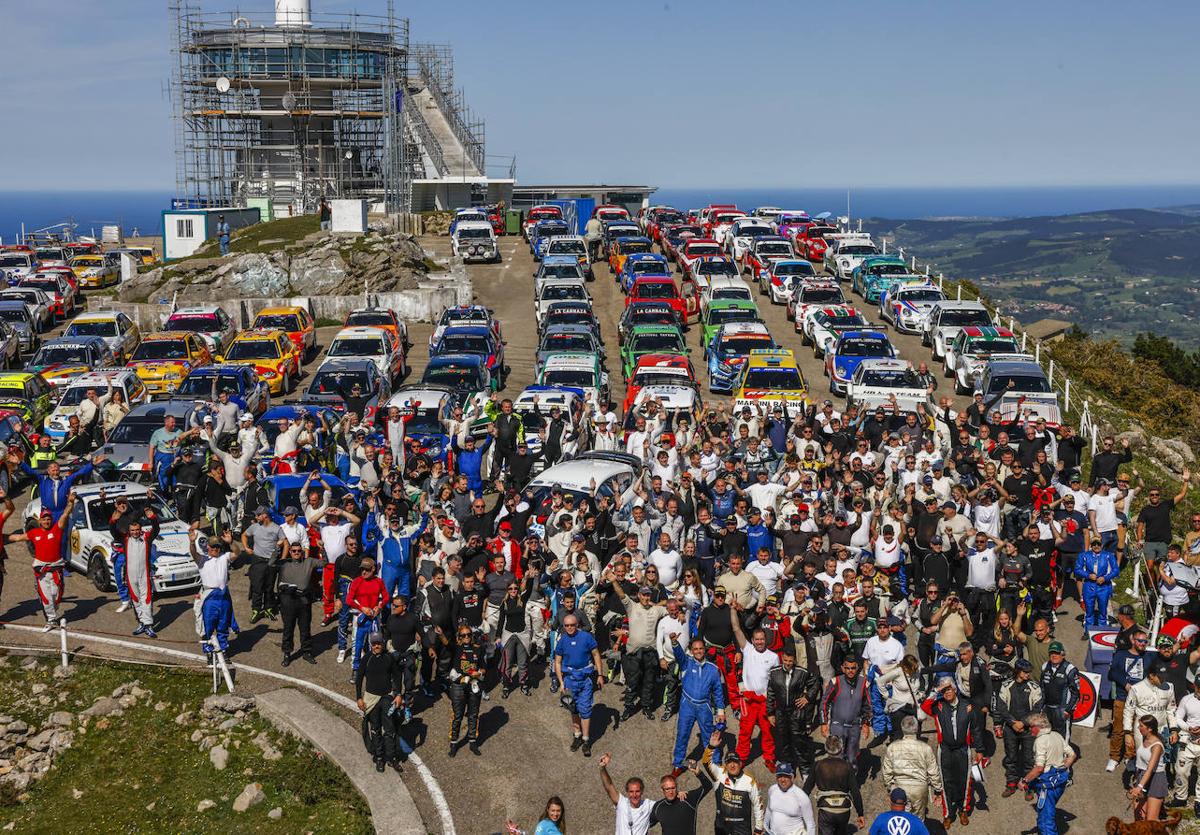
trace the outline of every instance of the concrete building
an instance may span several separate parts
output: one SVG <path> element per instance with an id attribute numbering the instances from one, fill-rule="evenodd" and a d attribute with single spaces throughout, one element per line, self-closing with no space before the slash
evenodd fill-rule
<path id="1" fill-rule="evenodd" d="M 179 208 L 162 211 L 162 240 L 164 261 L 190 256 L 207 240 L 215 237 L 219 217 L 223 215 L 232 230 L 259 223 L 261 211 L 257 208 L 218 207 L 214 208 Z"/>

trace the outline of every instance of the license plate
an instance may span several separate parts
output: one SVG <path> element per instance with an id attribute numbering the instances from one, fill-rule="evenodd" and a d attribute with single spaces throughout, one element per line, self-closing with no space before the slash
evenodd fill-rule
<path id="1" fill-rule="evenodd" d="M 176 574 L 174 573 L 169 573 L 168 576 L 168 582 L 174 582 L 176 579 Z"/>

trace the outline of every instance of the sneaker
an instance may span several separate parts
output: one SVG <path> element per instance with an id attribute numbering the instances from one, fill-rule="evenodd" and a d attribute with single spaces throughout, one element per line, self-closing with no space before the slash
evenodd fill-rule
<path id="1" fill-rule="evenodd" d="M 643 711 L 643 713 L 646 719 L 652 721 L 656 718 L 656 712 L 654 708 Z"/>
<path id="2" fill-rule="evenodd" d="M 270 620 L 274 621 L 278 619 L 279 615 L 277 611 L 273 609 L 269 609 L 267 612 L 267 615 Z"/>
<path id="3" fill-rule="evenodd" d="M 550 683 L 550 692 L 555 695 L 559 690 L 559 685 L 557 679 L 552 677 Z"/>
<path id="4" fill-rule="evenodd" d="M 478 742 L 472 741 L 468 747 L 472 754 L 478 757 L 482 756 L 479 746 Z"/>
<path id="5" fill-rule="evenodd" d="M 531 689 L 529 685 L 524 685 L 520 688 L 523 695 L 527 697 L 531 695 Z"/>
<path id="6" fill-rule="evenodd" d="M 591 741 L 589 740 L 583 742 L 582 748 L 582 752 L 584 757 L 592 757 L 592 748 Z"/>
<path id="7" fill-rule="evenodd" d="M 47 621 L 42 630 L 43 633 L 47 633 L 54 629 L 56 624 L 55 621 Z M 136 630 L 133 634 L 136 635 L 140 633 Z"/>
<path id="8" fill-rule="evenodd" d="M 331 616 L 327 616 L 322 619 L 321 624 L 322 627 L 326 627 L 335 621 L 337 617 Z"/>
<path id="9" fill-rule="evenodd" d="M 681 766 L 675 766 L 670 773 L 672 778 L 677 778 L 684 773 L 685 769 Z"/>
<path id="10" fill-rule="evenodd" d="M 949 830 L 954 821 L 954 817 L 945 817 L 942 821 L 942 825 L 944 830 Z"/>
<path id="11" fill-rule="evenodd" d="M 660 721 L 664 722 L 668 722 L 672 719 L 674 715 L 674 711 L 669 708 L 664 711 L 664 712 L 660 718 Z"/>
<path id="12" fill-rule="evenodd" d="M 146 629 L 144 625 L 139 624 L 132 632 L 131 635 L 136 636 L 141 635 L 145 633 Z M 48 624 L 44 631 L 48 631 L 51 628 L 52 624 Z"/>
<path id="13" fill-rule="evenodd" d="M 249 623 L 254 624 L 261 620 L 264 616 L 264 613 L 258 610 L 253 610 Z"/>
<path id="14" fill-rule="evenodd" d="M 383 773 L 386 769 L 386 765 L 383 760 L 379 760 L 375 762 L 375 770 L 379 773 Z"/>
<path id="15" fill-rule="evenodd" d="M 1194 814 L 1198 817 L 1200 817 L 1200 801 L 1194 802 L 1193 808 Z"/>
<path id="16" fill-rule="evenodd" d="M 502 690 L 502 694 L 501 696 L 503 700 L 507 700 L 512 693 L 512 689 L 506 686 Z"/>
<path id="17" fill-rule="evenodd" d="M 1187 803 L 1185 799 L 1172 798 L 1165 804 L 1167 808 L 1181 808 L 1186 807 Z"/>
<path id="18" fill-rule="evenodd" d="M 306 654 L 301 656 L 304 661 L 312 665 L 316 665 L 317 663 L 316 659 L 310 654 Z"/>
<path id="19" fill-rule="evenodd" d="M 148 626 L 149 627 L 145 627 L 144 635 L 149 638 L 154 639 L 158 638 L 157 634 L 153 628 Z"/>
<path id="20" fill-rule="evenodd" d="M 621 722 L 627 721 L 633 717 L 638 711 L 637 706 L 630 705 L 625 708 L 620 717 Z"/>
<path id="21" fill-rule="evenodd" d="M 122 601 L 118 606 L 115 611 L 118 613 L 122 613 L 128 610 L 130 605 L 128 601 Z"/>
<path id="22" fill-rule="evenodd" d="M 400 760 L 397 759 L 390 762 L 390 766 L 398 773 L 403 773 L 403 769 L 402 764 Z"/>
<path id="23" fill-rule="evenodd" d="M 281 662 L 281 667 L 286 668 L 290 666 L 291 660 L 290 655 L 284 655 Z"/>
<path id="24" fill-rule="evenodd" d="M 411 708 L 405 707 L 403 711 L 402 724 L 409 724 L 412 720 L 412 713 Z"/>
<path id="25" fill-rule="evenodd" d="M 1016 793 L 1018 787 L 1014 784 L 1008 784 L 1002 793 L 1002 797 L 1006 798 L 1011 796 Z"/>
<path id="26" fill-rule="evenodd" d="M 965 811 L 960 813 L 959 817 L 959 821 L 961 825 L 965 826 L 969 825 L 970 819 L 968 814 Z"/>
<path id="27" fill-rule="evenodd" d="M 1117 760 L 1113 759 L 1109 759 L 1105 767 L 1105 771 L 1110 773 L 1114 771 L 1119 764 Z"/>
<path id="28" fill-rule="evenodd" d="M 455 758 L 457 751 L 457 746 L 455 742 L 451 742 L 449 746 L 447 757 L 451 758 Z"/>
<path id="29" fill-rule="evenodd" d="M 337 663 L 340 664 L 344 663 L 347 654 L 347 650 L 342 649 L 338 651 L 337 659 Z"/>
<path id="30" fill-rule="evenodd" d="M 577 751 L 581 748 L 584 743 L 582 737 L 576 736 L 573 740 L 570 746 L 570 751 L 573 752 Z"/>

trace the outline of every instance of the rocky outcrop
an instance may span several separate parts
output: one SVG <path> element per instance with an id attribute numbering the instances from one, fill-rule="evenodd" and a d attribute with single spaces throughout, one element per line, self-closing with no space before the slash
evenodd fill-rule
<path id="1" fill-rule="evenodd" d="M 118 301 L 155 302 L 172 300 L 178 292 L 179 302 L 241 297 L 266 297 L 350 295 L 366 292 L 388 292 L 412 289 L 430 272 L 431 263 L 416 238 L 408 234 L 371 231 L 365 235 L 350 237 L 328 233 L 317 233 L 273 251 L 240 254 L 224 258 L 196 258 L 171 263 L 139 275 L 119 286 Z"/>

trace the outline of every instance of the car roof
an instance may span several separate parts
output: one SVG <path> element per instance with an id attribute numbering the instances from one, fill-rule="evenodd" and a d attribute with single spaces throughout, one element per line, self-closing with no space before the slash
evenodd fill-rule
<path id="1" fill-rule="evenodd" d="M 455 353 L 451 354 L 445 354 L 430 358 L 426 367 L 437 365 L 467 365 L 482 366 L 486 361 L 485 357 L 475 354 L 468 354 Z"/>
<path id="2" fill-rule="evenodd" d="M 331 357 L 326 359 L 317 367 L 317 373 L 329 369 L 362 370 L 372 369 L 376 367 L 375 362 L 369 358 L 355 357 Z"/>
<path id="3" fill-rule="evenodd" d="M 485 220 L 466 220 L 457 222 L 456 226 L 456 230 L 469 229 L 492 229 L 491 223 Z"/>
<path id="4" fill-rule="evenodd" d="M 718 337 L 758 335 L 770 337 L 770 333 L 766 324 L 760 321 L 754 321 L 750 322 L 739 322 L 722 324 L 717 332 Z"/>
<path id="5" fill-rule="evenodd" d="M 102 383 L 107 385 L 120 380 L 123 376 L 136 377 L 136 372 L 128 368 L 103 368 L 85 372 L 76 377 L 68 384 L 69 388 L 90 386 Z"/>
<path id="6" fill-rule="evenodd" d="M 568 367 L 585 367 L 589 370 L 594 370 L 598 362 L 598 358 L 596 354 L 579 352 L 567 353 L 550 353 L 543 362 L 543 371 L 551 366 Z"/>
<path id="7" fill-rule="evenodd" d="M 49 346 L 72 345 L 94 345 L 99 344 L 105 347 L 108 346 L 103 337 L 95 336 L 59 336 L 47 340 L 43 343 L 43 347 Z"/>
<path id="8" fill-rule="evenodd" d="M 587 458 L 573 460 L 553 465 L 545 470 L 530 482 L 530 486 L 536 488 L 561 484 L 565 489 L 590 493 L 592 480 L 600 484 L 612 477 L 627 472 L 636 472 L 635 468 L 628 464 L 604 459 Z"/>
<path id="9" fill-rule="evenodd" d="M 142 342 L 149 341 L 157 341 L 178 340 L 185 339 L 193 334 L 188 331 L 158 331 L 145 335 Z"/>
<path id="10" fill-rule="evenodd" d="M 543 266 L 556 265 L 561 264 L 574 266 L 578 265 L 578 259 L 576 255 L 566 254 L 551 254 L 544 257 L 542 263 Z M 551 242 L 560 238 L 564 238 L 567 236 L 558 236 L 555 238 L 551 238 Z"/>
<path id="11" fill-rule="evenodd" d="M 719 275 L 714 275 L 709 281 L 708 289 L 711 290 L 721 287 L 731 287 L 744 288 L 749 290 L 749 286 L 745 280 L 739 276 Z"/>
<path id="12" fill-rule="evenodd" d="M 166 400 L 140 404 L 132 408 L 123 419 L 133 418 L 160 419 L 173 415 L 178 419 L 186 419 L 194 409 L 194 403 L 190 400 L 182 400 L 176 401 Z"/>
<path id="13" fill-rule="evenodd" d="M 710 300 L 707 306 L 708 310 L 722 310 L 732 308 L 739 308 L 757 312 L 757 306 L 753 299 L 735 298 L 722 298 Z"/>
<path id="14" fill-rule="evenodd" d="M 269 315 L 300 313 L 304 312 L 304 308 L 297 306 L 278 306 L 263 308 L 256 313 L 256 319 L 258 315 L 271 314 Z"/>
<path id="15" fill-rule="evenodd" d="M 113 310 L 100 310 L 81 313 L 72 320 L 72 324 L 81 322 L 94 321 L 103 321 L 114 320 L 117 318 L 119 311 Z"/>
<path id="16" fill-rule="evenodd" d="M 944 310 L 950 309 L 955 310 L 970 309 L 987 311 L 986 306 L 977 301 L 973 301 L 944 299 L 935 303 L 936 306 Z"/>
<path id="17" fill-rule="evenodd" d="M 861 361 L 860 367 L 874 368 L 880 370 L 908 370 L 912 365 L 909 361 L 897 358 L 866 358 Z"/>
<path id="18" fill-rule="evenodd" d="M 171 316 L 178 314 L 183 315 L 214 315 L 223 308 L 218 305 L 194 305 L 192 306 L 182 307 L 172 311 Z M 259 313 L 265 312 L 269 312 L 270 309 L 265 309 Z"/>
<path id="19" fill-rule="evenodd" d="M 89 484 L 79 483 L 73 486 L 73 490 L 80 499 L 87 500 L 96 499 L 103 493 L 106 499 L 117 495 L 132 496 L 148 495 L 151 489 L 146 485 L 135 482 L 123 481 L 116 482 L 94 483 Z"/>
<path id="20" fill-rule="evenodd" d="M 1035 360 L 998 360 L 988 363 L 987 370 L 992 373 L 1011 374 L 1015 373 L 1034 374 L 1045 377 L 1045 372 Z"/>
<path id="21" fill-rule="evenodd" d="M 1002 338 L 1015 339 L 1014 334 L 1007 328 L 972 326 L 962 328 L 961 333 L 965 334 L 967 338 L 982 338 L 987 339 Z"/>
<path id="22" fill-rule="evenodd" d="M 443 338 L 450 335 L 482 336 L 487 337 L 491 336 L 491 329 L 485 326 L 471 325 L 455 325 L 453 326 L 448 326 L 441 335 Z"/>
<path id="23" fill-rule="evenodd" d="M 243 341 L 253 341 L 271 339 L 277 338 L 281 336 L 286 338 L 288 334 L 284 331 L 276 328 L 254 328 L 241 331 L 235 337 L 234 342 Z"/>
<path id="24" fill-rule="evenodd" d="M 200 366 L 192 370 L 188 376 L 217 376 L 221 374 L 236 374 L 240 375 L 249 370 L 248 366 L 242 364 L 228 363 L 220 363 Z"/>
<path id="25" fill-rule="evenodd" d="M 593 336 L 594 332 L 590 326 L 574 323 L 556 323 L 549 326 L 542 335 L 543 340 L 548 336 L 555 334 L 577 334 Z"/>
<path id="26" fill-rule="evenodd" d="M 335 339 L 358 337 L 372 337 L 381 339 L 385 339 L 385 330 L 377 326 L 371 325 L 357 325 L 344 328 L 338 331 L 334 338 Z"/>

